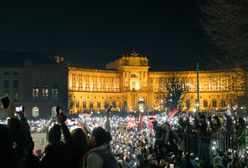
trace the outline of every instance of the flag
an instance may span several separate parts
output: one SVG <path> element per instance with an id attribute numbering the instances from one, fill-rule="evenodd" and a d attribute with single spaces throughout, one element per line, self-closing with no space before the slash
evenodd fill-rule
<path id="1" fill-rule="evenodd" d="M 130 129 L 136 126 L 136 124 L 135 117 L 133 117 L 130 119 L 129 120 L 127 123 L 127 129 Z"/>
<path id="2" fill-rule="evenodd" d="M 168 111 L 168 115 L 169 117 L 173 117 L 178 111 L 178 109 L 176 107 L 175 109 L 169 112 Z"/>

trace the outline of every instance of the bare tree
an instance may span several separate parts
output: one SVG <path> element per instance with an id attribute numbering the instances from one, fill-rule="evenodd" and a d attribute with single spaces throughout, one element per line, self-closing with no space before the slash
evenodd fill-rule
<path id="1" fill-rule="evenodd" d="M 208 61 L 211 61 L 211 65 L 215 65 L 219 68 L 227 69 L 232 68 L 236 68 L 247 69 L 248 65 L 248 18 L 248 0 L 206 0 L 202 5 L 202 18 L 201 23 L 209 39 L 209 53 L 209 57 Z"/>

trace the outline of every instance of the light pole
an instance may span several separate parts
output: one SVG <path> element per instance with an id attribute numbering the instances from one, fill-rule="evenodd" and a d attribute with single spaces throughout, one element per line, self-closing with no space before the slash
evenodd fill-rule
<path id="1" fill-rule="evenodd" d="M 199 116 L 200 108 L 200 97 L 199 84 L 199 64 L 198 62 L 196 66 L 197 72 L 197 112 Z"/>

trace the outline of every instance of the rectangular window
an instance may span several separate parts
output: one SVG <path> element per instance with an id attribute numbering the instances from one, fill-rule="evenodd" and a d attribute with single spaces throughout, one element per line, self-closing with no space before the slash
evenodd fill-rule
<path id="1" fill-rule="evenodd" d="M 33 100 L 37 100 L 39 97 L 39 89 L 37 88 L 33 88 L 32 91 L 32 96 Z"/>
<path id="2" fill-rule="evenodd" d="M 7 75 L 5 76 L 9 75 L 9 72 L 4 72 L 4 75 Z"/>
<path id="3" fill-rule="evenodd" d="M 19 74 L 19 72 L 14 72 L 13 75 L 18 76 Z"/>
<path id="4" fill-rule="evenodd" d="M 5 88 L 9 88 L 9 80 L 4 80 L 4 85 L 3 83 L 4 87 Z"/>
<path id="5" fill-rule="evenodd" d="M 42 91 L 42 96 L 43 100 L 48 100 L 49 93 L 48 88 L 43 88 Z"/>
<path id="6" fill-rule="evenodd" d="M 58 89 L 52 89 L 52 100 L 58 100 Z"/>
<path id="7" fill-rule="evenodd" d="M 19 86 L 19 81 L 18 80 L 14 80 L 13 83 L 13 88 L 18 88 Z"/>

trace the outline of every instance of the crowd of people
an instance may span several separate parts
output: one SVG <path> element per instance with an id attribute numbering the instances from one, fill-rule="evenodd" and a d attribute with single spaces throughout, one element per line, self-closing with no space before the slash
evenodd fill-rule
<path id="1" fill-rule="evenodd" d="M 14 108 L 11 106 L 7 108 L 8 119 L 0 124 L 0 133 L 2 138 L 0 140 L 0 158 L 2 167 L 15 168 L 13 167 L 38 168 L 60 167 L 81 168 L 109 168 L 113 167 L 138 168 L 156 168 L 175 167 L 179 168 L 230 167 L 248 167 L 248 154 L 246 151 L 246 141 L 247 132 L 245 120 L 241 118 L 237 119 L 235 117 L 225 114 L 220 116 L 214 115 L 206 115 L 202 114 L 198 116 L 184 115 L 180 116 L 166 117 L 159 115 L 154 119 L 142 118 L 128 115 L 124 116 L 112 115 L 109 114 L 110 108 L 105 112 L 103 116 L 92 116 L 80 115 L 75 118 L 67 118 L 58 106 L 57 111 L 57 116 L 48 120 L 43 119 L 27 120 L 22 112 L 15 116 Z M 34 145 L 31 134 L 37 133 L 47 133 L 47 143 L 45 149 L 40 153 L 34 152 Z M 143 121 L 140 126 L 140 119 Z M 135 123 L 130 124 L 131 121 Z"/>

